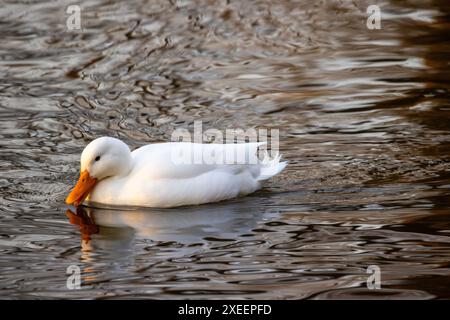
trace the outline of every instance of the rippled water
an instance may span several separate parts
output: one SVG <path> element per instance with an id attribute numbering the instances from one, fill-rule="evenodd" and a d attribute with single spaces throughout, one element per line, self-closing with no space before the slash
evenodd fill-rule
<path id="1" fill-rule="evenodd" d="M 450 9 L 447 1 L 377 1 L 382 11 L 381 30 L 368 30 L 366 8 L 372 1 L 160 1 L 113 2 L 94 0 L 82 2 L 82 31 L 67 30 L 65 9 L 72 1 L 4 1 L 0 9 L 0 168 L 0 298 L 198 298 L 295 299 L 353 298 L 412 299 L 450 298 L 450 197 L 450 155 L 449 34 Z M 125 210 L 68 208 L 63 201 L 77 176 L 80 150 L 92 139 L 104 135 L 119 137 L 134 148 L 152 142 L 168 141 L 174 128 L 192 128 L 193 120 L 203 120 L 203 128 L 279 128 L 281 150 L 290 165 L 263 190 L 245 198 L 209 205 L 162 210 L 144 209 Z M 67 266 L 78 265 L 83 273 L 81 290 L 66 289 Z M 369 290 L 366 286 L 368 265 L 381 267 L 381 290 Z"/>

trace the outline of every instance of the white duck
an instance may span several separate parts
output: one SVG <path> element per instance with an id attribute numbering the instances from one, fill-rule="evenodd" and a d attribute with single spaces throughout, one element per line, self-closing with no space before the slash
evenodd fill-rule
<path id="1" fill-rule="evenodd" d="M 288 163 L 279 161 L 280 155 L 270 160 L 259 161 L 256 155 L 257 149 L 262 143 L 218 144 L 201 144 L 182 142 L 160 143 L 143 146 L 131 152 L 129 148 L 124 142 L 112 137 L 101 137 L 88 144 L 81 154 L 80 178 L 66 200 L 67 204 L 81 205 L 85 199 L 91 204 L 101 204 L 125 206 L 159 207 L 163 208 L 185 205 L 194 205 L 219 201 L 249 194 L 259 189 L 263 181 L 281 172 Z"/>

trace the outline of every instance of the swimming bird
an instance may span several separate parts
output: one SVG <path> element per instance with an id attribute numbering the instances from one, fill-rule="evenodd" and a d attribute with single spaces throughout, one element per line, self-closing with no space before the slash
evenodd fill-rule
<path id="1" fill-rule="evenodd" d="M 258 147 L 265 143 L 208 144 L 184 142 L 173 142 L 149 144 L 131 152 L 127 144 L 118 139 L 110 137 L 100 137 L 89 143 L 81 154 L 80 178 L 66 199 L 66 203 L 78 206 L 84 203 L 94 206 L 101 204 L 111 205 L 166 208 L 187 205 L 195 205 L 220 201 L 249 194 L 261 188 L 264 181 L 280 173 L 288 163 L 280 161 L 281 156 L 277 155 L 271 159 L 266 155 L 262 161 L 257 156 Z"/>

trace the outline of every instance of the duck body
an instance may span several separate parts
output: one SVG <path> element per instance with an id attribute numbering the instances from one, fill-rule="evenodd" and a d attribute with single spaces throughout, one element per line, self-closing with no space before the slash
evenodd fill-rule
<path id="1" fill-rule="evenodd" d="M 85 198 L 88 205 L 102 204 L 124 206 L 157 207 L 163 208 L 187 205 L 195 205 L 219 201 L 249 194 L 261 188 L 264 181 L 284 170 L 287 162 L 280 162 L 280 156 L 270 160 L 259 161 L 255 156 L 261 143 L 221 144 L 199 144 L 182 142 L 160 143 L 143 146 L 127 154 L 123 147 L 124 143 L 117 139 L 104 137 L 94 140 L 91 144 L 100 139 L 107 139 L 102 142 L 112 145 L 106 148 L 86 148 L 82 155 L 82 172 L 94 172 L 86 174 L 97 181 Z M 113 153 L 115 144 L 123 149 L 114 156 L 108 158 L 108 154 Z M 121 168 L 116 168 L 109 164 L 115 162 L 120 162 Z M 100 173 L 108 168 L 115 174 Z M 103 160 L 105 168 L 100 168 Z M 91 169 L 88 164 L 93 164 Z"/>

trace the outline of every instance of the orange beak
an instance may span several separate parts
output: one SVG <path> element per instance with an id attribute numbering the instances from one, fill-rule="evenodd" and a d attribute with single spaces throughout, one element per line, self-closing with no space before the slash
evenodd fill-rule
<path id="1" fill-rule="evenodd" d="M 69 204 L 74 204 L 74 206 L 80 205 L 93 189 L 98 179 L 93 178 L 88 174 L 90 173 L 86 170 L 81 173 L 79 179 L 75 186 L 66 199 L 66 204 L 71 205 Z"/>

